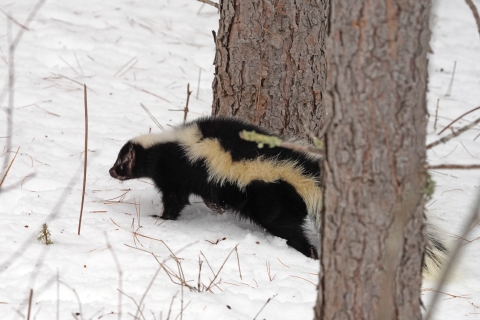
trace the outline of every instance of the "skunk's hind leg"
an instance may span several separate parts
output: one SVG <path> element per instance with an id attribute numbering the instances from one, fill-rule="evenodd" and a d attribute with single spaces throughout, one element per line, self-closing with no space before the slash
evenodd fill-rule
<path id="1" fill-rule="evenodd" d="M 179 193 L 170 193 L 166 194 L 163 194 L 162 199 L 164 208 L 163 215 L 160 217 L 165 220 L 176 220 L 185 206 L 189 204 L 188 195 L 183 194 Z"/>
<path id="2" fill-rule="evenodd" d="M 316 249 L 309 241 L 304 230 L 304 222 L 307 215 L 307 211 L 306 206 L 303 200 L 292 186 L 284 181 L 279 180 L 272 183 L 268 183 L 260 181 L 254 181 L 248 185 L 246 189 L 247 197 L 247 202 L 241 213 L 263 227 L 272 234 L 287 240 L 287 244 L 307 256 L 318 259 L 318 255 Z"/>

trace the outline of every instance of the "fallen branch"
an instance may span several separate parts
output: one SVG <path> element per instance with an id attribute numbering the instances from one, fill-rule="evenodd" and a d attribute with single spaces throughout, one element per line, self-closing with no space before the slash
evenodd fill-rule
<path id="1" fill-rule="evenodd" d="M 446 169 L 480 169 L 480 165 L 459 165 L 445 164 L 443 165 L 437 165 L 427 166 L 426 168 L 427 170 Z"/>

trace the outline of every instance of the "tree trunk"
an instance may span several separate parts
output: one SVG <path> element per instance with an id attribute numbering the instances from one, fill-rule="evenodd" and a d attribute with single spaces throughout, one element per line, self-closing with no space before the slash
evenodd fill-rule
<path id="1" fill-rule="evenodd" d="M 213 84 L 213 114 L 236 116 L 265 127 L 275 133 L 288 136 L 295 135 L 304 136 L 305 127 L 317 134 L 320 130 L 324 113 L 322 104 L 325 85 L 326 62 L 324 53 L 326 29 L 326 9 L 320 1 L 302 0 L 220 0 L 219 30 L 216 39 L 215 76 Z"/>
<path id="2" fill-rule="evenodd" d="M 424 241 L 422 232 L 424 200 L 422 192 L 426 182 L 425 161 L 426 156 L 425 143 L 427 117 L 426 104 L 427 52 L 430 33 L 428 24 L 430 0 L 331 0 L 330 28 L 327 43 L 327 59 L 328 63 L 327 90 L 324 101 L 326 110 L 332 110 L 333 116 L 326 137 L 326 188 L 322 246 L 322 273 L 316 310 L 316 319 L 421 319 L 420 305 L 421 265 Z"/>

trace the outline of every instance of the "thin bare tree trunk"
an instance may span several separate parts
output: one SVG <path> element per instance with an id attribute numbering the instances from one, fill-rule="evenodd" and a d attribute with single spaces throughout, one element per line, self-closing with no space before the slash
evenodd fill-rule
<path id="1" fill-rule="evenodd" d="M 214 99 L 212 113 L 218 115 L 233 115 L 263 126 L 278 134 L 303 136 L 305 126 L 314 132 L 319 132 L 323 117 L 322 95 L 325 87 L 326 62 L 324 53 L 326 29 L 326 9 L 322 1 L 296 0 L 221 0 L 220 5 L 220 17 L 218 34 L 216 38 L 215 77 L 213 84 Z"/>
<path id="2" fill-rule="evenodd" d="M 327 41 L 327 59 L 328 63 L 327 90 L 324 101 L 326 110 L 331 110 L 333 118 L 326 136 L 326 188 L 322 246 L 322 274 L 317 305 L 315 311 L 316 319 L 421 319 L 420 304 L 421 264 L 424 241 L 422 230 L 424 201 L 423 190 L 426 180 L 425 163 L 427 51 L 430 32 L 428 24 L 430 0 L 331 0 L 330 31 Z"/>

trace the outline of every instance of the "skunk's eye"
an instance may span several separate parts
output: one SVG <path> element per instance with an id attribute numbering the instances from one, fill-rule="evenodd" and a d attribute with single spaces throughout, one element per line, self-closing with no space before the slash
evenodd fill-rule
<path id="1" fill-rule="evenodd" d="M 123 165 L 121 165 L 120 164 L 119 169 L 123 171 Z"/>

